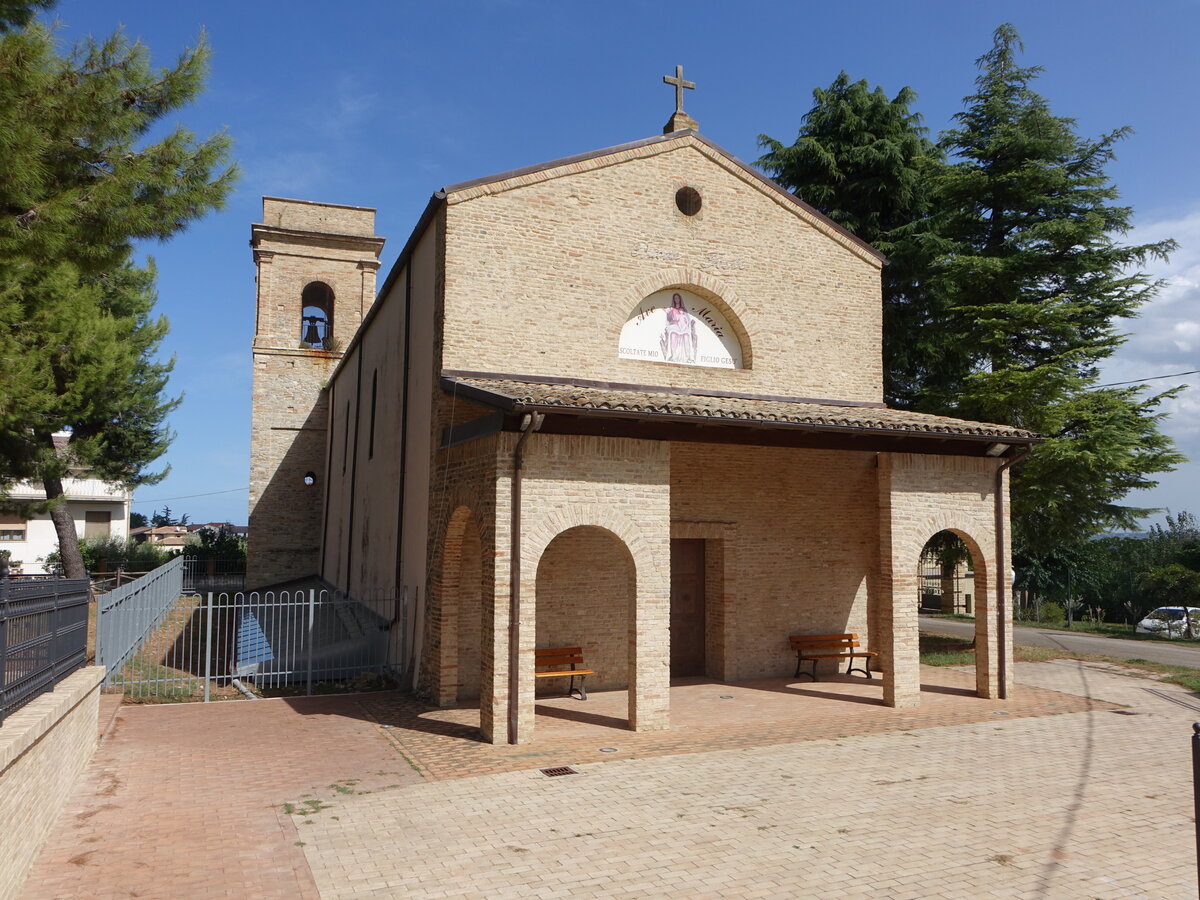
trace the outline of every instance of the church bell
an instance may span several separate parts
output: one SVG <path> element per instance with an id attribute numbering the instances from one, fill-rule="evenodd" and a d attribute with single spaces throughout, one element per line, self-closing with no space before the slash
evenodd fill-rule
<path id="1" fill-rule="evenodd" d="M 322 339 L 319 334 L 317 326 L 318 319 L 314 317 L 305 317 L 307 324 L 304 336 L 304 342 L 310 345 L 317 345 L 322 343 Z"/>

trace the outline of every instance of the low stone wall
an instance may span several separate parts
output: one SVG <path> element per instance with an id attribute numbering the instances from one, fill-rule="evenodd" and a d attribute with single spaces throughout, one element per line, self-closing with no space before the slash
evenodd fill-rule
<path id="1" fill-rule="evenodd" d="M 100 685 L 105 668 L 94 666 L 77 671 L 60 683 L 55 691 L 44 694 L 7 717 L 0 729 L 0 823 L 4 823 L 0 849 L 0 900 L 15 898 L 33 861 L 93 753 L 97 743 Z"/>

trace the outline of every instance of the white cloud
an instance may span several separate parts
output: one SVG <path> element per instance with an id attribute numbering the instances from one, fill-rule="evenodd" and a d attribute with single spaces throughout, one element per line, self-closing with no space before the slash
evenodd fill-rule
<path id="1" fill-rule="evenodd" d="M 1164 283 L 1159 294 L 1142 308 L 1138 316 L 1118 324 L 1128 335 L 1126 342 L 1102 368 L 1102 382 L 1116 382 L 1163 376 L 1200 369 L 1200 209 L 1183 217 L 1144 224 L 1127 236 L 1130 243 L 1147 243 L 1172 238 L 1180 245 L 1168 261 L 1152 260 L 1144 269 Z M 1165 400 L 1161 407 L 1166 416 L 1161 425 L 1162 431 L 1174 438 L 1180 450 L 1195 462 L 1186 463 L 1174 472 L 1161 476 L 1159 487 L 1127 498 L 1127 504 L 1200 512 L 1200 375 L 1189 375 L 1146 382 L 1146 390 L 1163 390 L 1176 385 L 1188 385 L 1176 397 Z"/>

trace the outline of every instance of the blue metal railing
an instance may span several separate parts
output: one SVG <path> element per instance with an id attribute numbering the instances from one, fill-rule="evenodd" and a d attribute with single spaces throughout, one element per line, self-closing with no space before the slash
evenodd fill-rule
<path id="1" fill-rule="evenodd" d="M 120 587 L 100 597 L 97 603 L 96 663 L 106 667 L 104 685 L 109 685 L 126 663 L 152 634 L 178 600 L 183 588 L 184 561 L 182 557 L 177 557 L 135 581 Z"/>
<path id="2" fill-rule="evenodd" d="M 53 690 L 57 682 L 87 663 L 88 579 L 55 579 L 31 581 L 0 579 L 0 724 L 6 715 L 45 692 Z"/>

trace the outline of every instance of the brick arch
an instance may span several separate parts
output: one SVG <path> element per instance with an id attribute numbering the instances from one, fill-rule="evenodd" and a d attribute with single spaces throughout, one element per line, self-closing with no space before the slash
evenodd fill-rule
<path id="1" fill-rule="evenodd" d="M 432 649 L 437 671 L 435 684 L 429 686 L 436 703 L 441 706 L 452 705 L 458 698 L 458 690 L 461 679 L 459 669 L 460 600 L 462 589 L 464 544 L 472 537 L 476 546 L 482 547 L 482 537 L 476 516 L 470 507 L 464 504 L 455 507 L 449 516 L 441 545 L 440 563 L 433 573 L 431 590 L 434 615 L 429 618 L 427 645 Z"/>
<path id="2" fill-rule="evenodd" d="M 1006 671 L 1011 671 L 1011 639 L 1006 638 L 1003 651 L 1001 647 L 996 598 L 997 579 L 1005 576 L 996 569 L 994 522 L 991 518 L 984 519 L 959 512 L 944 511 L 927 519 L 915 533 L 923 535 L 918 546 L 905 547 L 905 556 L 899 557 L 915 571 L 920 553 L 931 538 L 942 531 L 948 531 L 959 537 L 967 547 L 972 559 L 975 580 L 973 585 L 974 593 L 976 694 L 984 699 L 996 699 L 1003 694 L 1000 678 L 1001 655 L 1007 659 Z M 916 602 L 910 593 L 909 601 Z"/>
<path id="3" fill-rule="evenodd" d="M 625 547 L 632 557 L 636 571 L 640 573 L 644 566 L 652 564 L 650 546 L 640 528 L 633 522 L 610 507 L 597 504 L 580 503 L 555 509 L 542 516 L 528 528 L 523 537 L 521 551 L 523 572 L 535 572 L 540 558 L 553 539 L 563 532 L 575 527 L 592 526 L 611 532 Z"/>
<path id="4" fill-rule="evenodd" d="M 580 646 L 588 666 L 596 671 L 588 679 L 589 690 L 627 689 L 633 665 L 631 636 L 637 599 L 637 565 L 626 543 L 610 529 L 597 525 L 584 524 L 574 526 L 558 533 L 545 548 L 533 573 L 532 611 L 534 647 Z M 552 682 L 542 684 L 543 693 L 560 691 L 561 685 Z"/>
<path id="5" fill-rule="evenodd" d="M 982 573 L 986 576 L 990 573 L 992 557 L 985 548 L 990 545 L 981 542 L 980 537 L 989 538 L 993 537 L 994 524 L 990 521 L 985 523 L 973 517 L 949 511 L 943 511 L 929 518 L 911 533 L 922 536 L 905 548 L 899 558 L 917 560 L 930 539 L 941 531 L 950 531 L 962 539 L 968 548 L 977 573 Z"/>
<path id="6" fill-rule="evenodd" d="M 750 369 L 753 365 L 753 342 L 750 335 L 753 314 L 733 289 L 721 280 L 697 269 L 680 267 L 661 270 L 635 283 L 625 294 L 619 313 L 620 318 L 610 326 L 610 343 L 616 345 L 631 311 L 648 296 L 663 290 L 679 288 L 695 293 L 714 305 L 728 321 L 742 350 L 742 369 Z"/>

